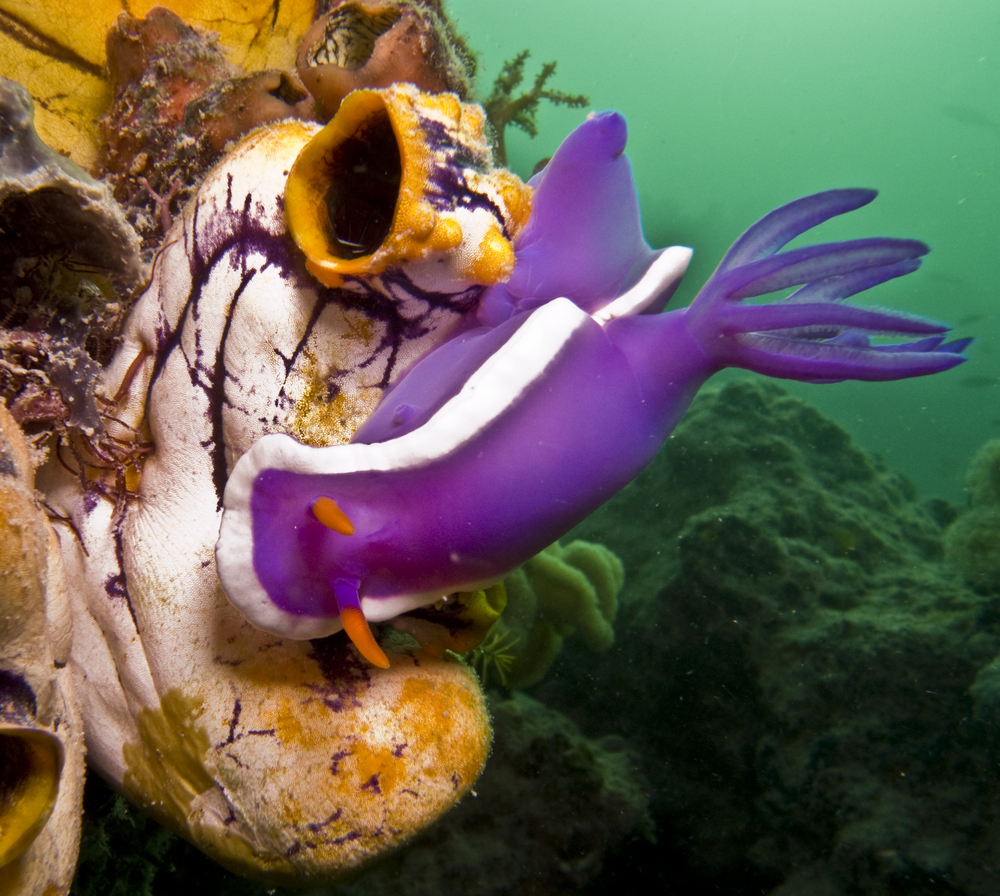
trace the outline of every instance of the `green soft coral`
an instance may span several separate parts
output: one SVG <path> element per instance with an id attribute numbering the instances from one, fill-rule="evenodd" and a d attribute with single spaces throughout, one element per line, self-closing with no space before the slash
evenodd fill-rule
<path id="1" fill-rule="evenodd" d="M 614 641 L 613 624 L 624 579 L 623 564 L 614 553 L 602 545 L 578 540 L 565 545 L 554 543 L 504 579 L 508 605 L 477 659 L 485 670 L 494 664 L 503 683 L 512 688 L 526 688 L 541 679 L 557 656 L 566 637 L 576 633 L 588 648 L 598 652 L 608 649 Z M 501 645 L 500 662 L 490 654 L 489 643 Z"/>

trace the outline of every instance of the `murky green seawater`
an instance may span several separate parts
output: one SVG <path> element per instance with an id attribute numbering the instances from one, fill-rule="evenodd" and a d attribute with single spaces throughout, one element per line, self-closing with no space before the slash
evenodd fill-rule
<path id="1" fill-rule="evenodd" d="M 882 191 L 874 205 L 808 234 L 807 241 L 886 235 L 921 238 L 934 248 L 919 273 L 860 296 L 858 301 L 898 307 L 951 322 L 959 335 L 976 335 L 967 365 L 944 375 L 890 384 L 789 385 L 916 481 L 923 492 L 959 499 L 968 458 L 986 439 L 1000 437 L 1000 353 L 996 285 L 1000 279 L 1000 5 L 994 0 L 846 0 L 809 4 L 793 0 L 703 0 L 697 3 L 638 0 L 622 4 L 573 0 L 449 0 L 451 15 L 481 56 L 484 93 L 502 64 L 524 47 L 532 50 L 529 79 L 543 61 L 559 60 L 553 88 L 588 95 L 595 109 L 618 108 L 629 118 L 629 149 L 642 202 L 647 239 L 655 246 L 684 242 L 697 250 L 676 304 L 689 302 L 736 236 L 766 211 L 802 194 L 835 187 L 870 186 Z M 538 139 L 509 133 L 510 162 L 525 177 L 539 158 L 549 155 L 585 112 L 543 106 Z"/>

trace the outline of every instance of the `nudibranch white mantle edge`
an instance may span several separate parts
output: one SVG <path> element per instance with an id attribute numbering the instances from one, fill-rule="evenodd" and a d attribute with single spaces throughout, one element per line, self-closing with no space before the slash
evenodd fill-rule
<path id="1" fill-rule="evenodd" d="M 660 314 L 688 264 L 689 250 L 676 247 L 655 255 L 642 239 L 634 184 L 624 154 L 626 129 L 620 114 L 592 114 L 564 143 L 534 181 L 533 213 L 515 245 L 516 265 L 509 281 L 486 292 L 476 311 L 476 323 L 435 347 L 404 372 L 346 446 L 311 447 L 284 433 L 259 438 L 235 466 L 226 486 L 223 517 L 216 555 L 220 577 L 229 599 L 258 627 L 293 638 L 318 638 L 336 631 L 352 616 L 349 634 L 373 663 L 387 662 L 368 634 L 363 619 L 384 620 L 457 591 L 473 590 L 496 581 L 562 535 L 635 477 L 653 457 L 704 380 L 727 365 L 812 382 L 895 379 L 934 373 L 960 364 L 969 339 L 945 344 L 946 326 L 926 318 L 841 304 L 851 295 L 916 270 L 928 247 L 915 240 L 872 238 L 778 251 L 809 228 L 871 202 L 874 190 L 833 190 L 799 199 L 765 216 L 738 239 L 689 308 Z M 743 305 L 739 300 L 800 286 L 789 298 L 766 305 Z M 915 341 L 873 345 L 869 334 L 913 335 Z"/>

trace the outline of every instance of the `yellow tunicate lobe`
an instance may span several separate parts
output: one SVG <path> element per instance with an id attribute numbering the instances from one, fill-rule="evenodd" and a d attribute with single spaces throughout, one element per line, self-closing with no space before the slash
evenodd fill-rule
<path id="1" fill-rule="evenodd" d="M 446 251 L 460 245 L 463 238 L 462 228 L 454 219 L 441 216 L 426 241 L 426 248 L 432 251 Z"/>
<path id="2" fill-rule="evenodd" d="M 471 277 L 480 282 L 500 282 L 509 278 L 514 269 L 515 259 L 513 248 L 500 232 L 498 226 L 494 224 L 485 233 L 469 267 Z"/>
<path id="3" fill-rule="evenodd" d="M 437 111 L 445 121 L 456 122 L 461 121 L 463 114 L 463 107 L 457 96 L 452 93 L 441 93 L 437 94 L 425 94 L 425 107 L 429 112 Z"/>
<path id="4" fill-rule="evenodd" d="M 517 236 L 527 224 L 532 207 L 533 191 L 515 175 L 504 169 L 497 169 L 491 173 L 491 180 L 494 187 L 502 199 L 511 220 L 510 230 L 513 238 Z"/>

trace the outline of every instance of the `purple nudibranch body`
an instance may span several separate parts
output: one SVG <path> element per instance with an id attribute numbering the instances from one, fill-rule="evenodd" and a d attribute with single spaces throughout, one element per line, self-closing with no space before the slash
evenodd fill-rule
<path id="1" fill-rule="evenodd" d="M 768 214 L 739 237 L 689 308 L 663 312 L 691 256 L 679 246 L 656 253 L 644 241 L 631 169 L 623 153 L 627 129 L 619 113 L 594 114 L 571 134 L 532 183 L 536 190 L 531 217 L 515 248 L 517 264 L 509 281 L 487 291 L 464 331 L 421 358 L 389 391 L 347 446 L 308 447 L 285 435 L 265 435 L 238 461 L 226 487 L 221 533 L 215 554 L 226 595 L 259 627 L 295 638 L 320 637 L 341 629 L 340 610 L 358 603 L 369 620 L 384 620 L 452 593 L 490 585 L 562 535 L 634 478 L 650 462 L 706 379 L 728 365 L 802 381 L 887 380 L 936 373 L 960 364 L 969 339 L 945 344 L 946 325 L 919 316 L 843 305 L 842 299 L 915 270 L 929 247 L 911 239 L 872 238 L 779 251 L 792 239 L 830 218 L 862 207 L 877 195 L 865 189 L 834 190 L 798 199 Z M 333 499 L 355 529 L 350 535 L 323 526 L 311 508 L 321 495 Z M 769 305 L 743 305 L 740 300 L 799 286 L 798 292 Z M 870 334 L 913 337 L 912 341 L 873 346 Z"/>

